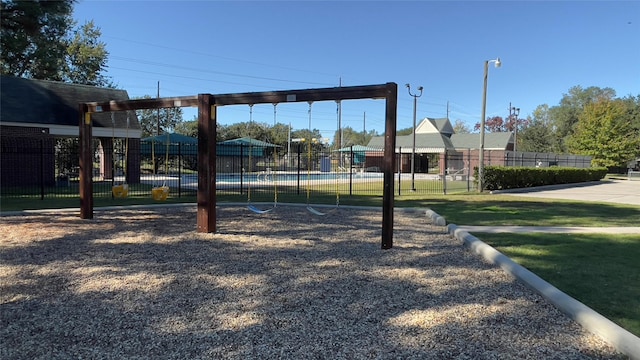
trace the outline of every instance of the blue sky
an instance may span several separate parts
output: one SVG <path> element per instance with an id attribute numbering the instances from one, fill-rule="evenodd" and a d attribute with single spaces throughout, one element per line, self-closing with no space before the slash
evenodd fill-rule
<path id="1" fill-rule="evenodd" d="M 521 109 L 520 118 L 526 118 L 540 104 L 556 105 L 570 88 L 577 85 L 613 88 L 619 97 L 640 94 L 640 1 L 442 1 L 287 1 L 81 1 L 75 5 L 74 18 L 81 24 L 92 19 L 102 31 L 102 38 L 110 54 L 107 75 L 132 98 L 147 95 L 155 96 L 159 80 L 161 96 L 178 96 L 339 86 L 367 85 L 395 82 L 399 85 L 398 108 L 398 129 L 412 127 L 413 101 L 404 85 L 410 83 L 414 92 L 419 85 L 425 89 L 418 101 L 417 117 L 444 117 L 448 115 L 452 122 L 459 119 L 471 127 L 481 119 L 483 61 L 501 57 L 502 68 L 490 68 L 486 116 L 507 116 L 509 103 Z M 384 101 L 361 100 L 342 102 L 342 124 L 357 129 L 384 131 Z M 336 102 L 313 103 L 311 124 L 330 138 L 337 128 Z M 277 107 L 277 121 L 299 129 L 309 127 L 308 108 L 306 104 L 282 104 Z M 249 106 L 230 106 L 219 109 L 220 122 L 227 124 L 249 120 Z M 252 120 L 271 124 L 274 120 L 273 105 L 254 105 Z M 193 119 L 196 109 L 185 109 L 185 120 Z"/>

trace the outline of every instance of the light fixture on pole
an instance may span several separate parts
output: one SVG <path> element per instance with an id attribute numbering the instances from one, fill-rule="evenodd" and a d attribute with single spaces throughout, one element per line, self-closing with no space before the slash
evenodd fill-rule
<path id="1" fill-rule="evenodd" d="M 520 108 L 512 107 L 511 106 L 510 112 L 512 112 L 514 117 L 514 143 L 513 150 L 514 148 L 514 153 L 517 152 L 517 136 L 519 119 L 518 118 L 520 110 Z"/>
<path id="2" fill-rule="evenodd" d="M 422 96 L 423 88 L 422 86 L 417 87 L 420 92 L 419 94 L 412 94 L 411 91 L 410 84 L 406 84 L 408 91 L 409 95 L 413 97 L 413 123 L 412 140 L 413 138 L 412 147 L 412 154 L 410 163 L 411 169 L 411 191 L 414 192 L 416 191 L 415 184 L 415 159 L 416 137 L 416 120 L 417 98 Z"/>
<path id="3" fill-rule="evenodd" d="M 481 116 L 480 137 L 479 162 L 478 169 L 478 191 L 482 192 L 484 188 L 483 175 L 484 177 L 484 156 L 485 134 L 485 126 L 487 86 L 488 78 L 488 73 L 489 63 L 493 62 L 498 69 L 501 65 L 501 61 L 500 58 L 498 58 L 494 60 L 486 60 L 484 63 L 484 83 L 483 87 L 482 110 Z"/>

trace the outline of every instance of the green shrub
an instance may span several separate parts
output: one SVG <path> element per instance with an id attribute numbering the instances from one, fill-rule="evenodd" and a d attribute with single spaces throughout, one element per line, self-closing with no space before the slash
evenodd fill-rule
<path id="1" fill-rule="evenodd" d="M 516 167 L 486 166 L 484 169 L 484 180 L 483 182 L 485 190 L 499 190 L 517 188 L 523 188 L 548 185 L 576 183 L 594 181 L 598 181 L 604 178 L 607 173 L 607 168 L 603 167 L 593 168 L 577 168 L 555 167 L 544 168 L 528 167 Z"/>

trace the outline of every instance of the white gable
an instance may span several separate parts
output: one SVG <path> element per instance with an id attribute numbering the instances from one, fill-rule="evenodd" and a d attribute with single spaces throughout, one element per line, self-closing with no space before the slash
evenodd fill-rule
<path id="1" fill-rule="evenodd" d="M 431 118 L 424 118 L 416 128 L 416 133 L 428 134 L 429 133 L 436 133 L 448 136 L 451 136 L 451 134 L 455 133 L 451 125 L 450 121 L 446 118 L 433 119 Z"/>
<path id="2" fill-rule="evenodd" d="M 423 134 L 432 133 L 438 133 L 440 132 L 436 126 L 435 125 L 432 119 L 426 118 L 424 118 L 416 127 L 416 134 L 423 133 Z"/>

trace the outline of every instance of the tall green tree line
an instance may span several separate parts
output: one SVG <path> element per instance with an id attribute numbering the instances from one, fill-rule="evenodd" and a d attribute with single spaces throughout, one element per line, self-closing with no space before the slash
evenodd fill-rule
<path id="1" fill-rule="evenodd" d="M 593 165 L 624 168 L 628 162 L 640 156 L 640 95 L 617 98 L 615 90 L 608 88 L 573 86 L 561 99 L 558 105 L 552 106 L 545 104 L 539 105 L 527 118 L 503 117 L 498 116 L 490 117 L 485 120 L 485 130 L 489 132 L 508 132 L 517 130 L 517 151 L 534 152 L 567 153 L 592 156 Z M 479 122 L 473 130 L 480 130 Z"/>

